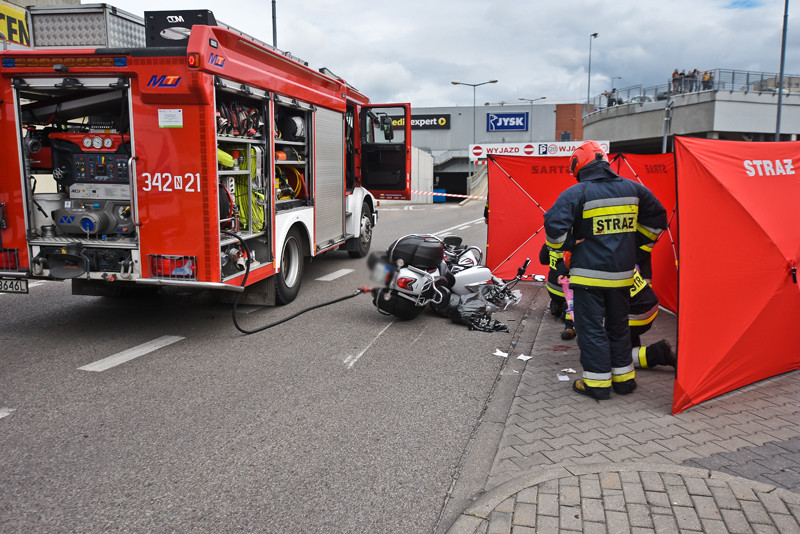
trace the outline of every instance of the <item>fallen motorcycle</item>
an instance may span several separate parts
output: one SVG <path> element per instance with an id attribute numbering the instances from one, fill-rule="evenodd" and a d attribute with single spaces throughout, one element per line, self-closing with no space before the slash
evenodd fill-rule
<path id="1" fill-rule="evenodd" d="M 429 305 L 437 313 L 464 324 L 486 323 L 493 311 L 509 309 L 518 303 L 522 294 L 513 288 L 525 273 L 529 260 L 518 270 L 518 275 L 510 281 L 504 281 L 494 276 L 488 268 L 480 264 L 482 253 L 479 248 L 472 246 L 461 246 L 461 237 L 449 236 L 442 240 L 429 234 L 413 234 L 401 238 L 390 245 L 385 254 L 371 254 L 368 260 L 373 282 L 383 285 L 372 290 L 373 303 L 379 311 L 406 321 L 415 318 Z"/>
<path id="2" fill-rule="evenodd" d="M 444 262 L 444 250 L 442 241 L 431 235 L 414 234 L 403 237 L 391 244 L 385 254 L 372 253 L 368 258 L 372 281 L 381 285 L 372 289 L 373 303 L 380 312 L 392 315 L 402 320 L 409 320 L 418 316 L 431 301 L 440 301 L 443 297 L 437 286 L 437 281 L 442 280 L 447 268 Z"/>
<path id="3" fill-rule="evenodd" d="M 483 256 L 480 249 L 472 245 L 462 246 L 460 236 L 448 236 L 443 241 L 447 271 L 444 275 L 446 282 L 439 284 L 439 289 L 443 296 L 442 301 L 431 301 L 431 307 L 438 313 L 447 316 L 448 310 L 457 304 L 456 297 L 477 293 L 485 286 L 490 287 L 481 291 L 491 303 L 503 310 L 509 309 L 517 304 L 521 296 L 519 292 L 512 289 L 524 275 L 530 260 L 526 260 L 514 279 L 505 281 L 495 276 L 487 266 L 481 264 Z"/>

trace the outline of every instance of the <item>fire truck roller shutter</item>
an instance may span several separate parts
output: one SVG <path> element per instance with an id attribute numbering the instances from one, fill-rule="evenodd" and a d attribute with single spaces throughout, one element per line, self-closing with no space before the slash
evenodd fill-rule
<path id="1" fill-rule="evenodd" d="M 341 241 L 344 236 L 344 198 L 345 194 L 344 183 L 344 114 L 318 107 L 314 114 L 313 143 L 315 160 L 314 164 L 315 174 L 306 177 L 306 186 L 315 198 L 315 224 L 317 248 L 327 248 L 331 245 Z"/>

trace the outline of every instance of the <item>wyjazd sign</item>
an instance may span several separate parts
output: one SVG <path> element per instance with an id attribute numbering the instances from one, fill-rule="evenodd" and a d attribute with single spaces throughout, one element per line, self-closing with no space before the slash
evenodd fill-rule
<path id="1" fill-rule="evenodd" d="M 499 143 L 477 144 L 469 145 L 469 155 L 470 161 L 485 161 L 488 155 L 524 156 L 531 157 L 535 156 L 562 157 L 569 156 L 585 141 L 578 141 L 574 142 L 538 142 L 516 143 Z M 607 139 L 597 141 L 604 150 L 608 152 L 610 143 Z"/>
<path id="2" fill-rule="evenodd" d="M 519 113 L 487 113 L 487 124 L 486 128 L 488 132 L 505 131 L 528 131 L 528 112 L 521 112 Z"/>

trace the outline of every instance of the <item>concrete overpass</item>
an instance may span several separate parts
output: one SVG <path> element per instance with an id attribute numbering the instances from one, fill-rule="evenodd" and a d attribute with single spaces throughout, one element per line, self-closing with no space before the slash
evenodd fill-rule
<path id="1" fill-rule="evenodd" d="M 660 153 L 666 136 L 666 152 L 673 151 L 672 136 L 677 135 L 732 140 L 759 141 L 773 141 L 775 136 L 778 105 L 778 96 L 775 90 L 750 91 L 718 89 L 659 96 L 665 99 L 622 104 L 596 110 L 584 117 L 584 139 L 607 139 L 611 141 L 611 152 Z M 787 92 L 782 96 L 781 115 L 781 140 L 797 140 L 800 133 L 800 92 Z"/>

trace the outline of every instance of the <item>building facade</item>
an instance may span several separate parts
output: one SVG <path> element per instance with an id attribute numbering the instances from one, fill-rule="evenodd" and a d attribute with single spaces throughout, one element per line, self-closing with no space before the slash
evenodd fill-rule
<path id="1" fill-rule="evenodd" d="M 470 162 L 470 146 L 478 144 L 494 144 L 583 140 L 582 103 L 552 104 L 543 99 L 535 102 L 503 103 L 473 106 L 412 108 L 412 141 L 414 146 L 432 155 L 434 162 L 434 189 L 444 189 L 451 194 L 469 194 L 468 176 L 476 171 L 475 165 Z"/>

